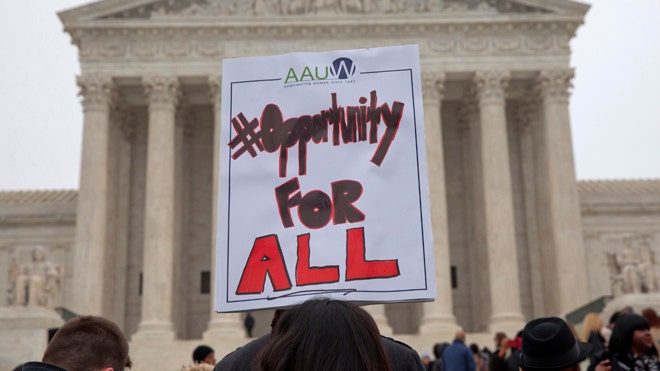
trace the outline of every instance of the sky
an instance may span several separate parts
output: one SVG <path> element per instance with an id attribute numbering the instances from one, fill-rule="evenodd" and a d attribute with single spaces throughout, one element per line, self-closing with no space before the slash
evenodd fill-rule
<path id="1" fill-rule="evenodd" d="M 582 2 L 592 4 L 585 21 L 570 44 L 572 52 L 571 65 L 575 70 L 574 86 L 569 105 L 577 179 L 637 179 L 660 178 L 660 29 L 660 0 L 592 0 Z M 0 48 L 3 52 L 0 64 L 0 191 L 17 190 L 78 189 L 82 134 L 82 111 L 75 80 L 80 71 L 77 53 L 56 14 L 59 11 L 85 4 L 90 0 L 29 0 L 29 1 L 0 1 L 0 14 L 4 15 L 0 27 Z"/>

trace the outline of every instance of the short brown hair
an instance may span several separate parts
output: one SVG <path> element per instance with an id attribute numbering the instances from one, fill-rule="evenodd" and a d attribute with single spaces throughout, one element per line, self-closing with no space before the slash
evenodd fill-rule
<path id="1" fill-rule="evenodd" d="M 116 324 L 111 321 L 101 317 L 91 316 L 79 316 L 70 320 L 59 329 L 47 347 L 43 357 L 43 362 L 53 364 L 71 371 L 85 371 L 91 369 L 99 369 L 111 367 L 116 371 L 123 371 L 125 367 L 131 368 L 132 363 L 128 354 L 129 349 L 126 337 Z"/>

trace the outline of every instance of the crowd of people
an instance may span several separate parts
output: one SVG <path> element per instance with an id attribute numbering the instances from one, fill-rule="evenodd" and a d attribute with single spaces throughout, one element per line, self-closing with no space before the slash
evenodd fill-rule
<path id="1" fill-rule="evenodd" d="M 638 314 L 629 307 L 612 314 L 608 323 L 604 324 L 598 313 L 587 313 L 582 322 L 579 335 L 572 324 L 556 317 L 540 318 L 531 321 L 513 338 L 509 338 L 505 333 L 499 332 L 495 334 L 493 352 L 486 347 L 481 349 L 475 344 L 466 346 L 463 332 L 458 332 L 453 343 L 439 343 L 432 347 L 436 360 L 423 356 L 426 371 L 516 371 L 520 369 L 534 371 L 585 370 L 592 371 L 651 371 L 660 370 L 657 348 L 660 337 L 660 320 L 655 310 L 649 307 Z"/>
<path id="2" fill-rule="evenodd" d="M 214 349 L 207 345 L 197 346 L 192 353 L 193 365 L 184 369 L 190 371 L 206 370 L 223 371 L 353 370 L 360 371 L 576 371 L 583 369 L 590 371 L 660 371 L 657 348 L 660 331 L 660 320 L 655 310 L 648 308 L 637 314 L 630 307 L 614 313 L 605 325 L 598 313 L 589 313 L 584 317 L 579 334 L 571 324 L 558 317 L 545 317 L 533 319 L 512 339 L 500 331 L 494 335 L 494 351 L 474 344 L 466 345 L 466 333 L 457 331 L 452 342 L 438 343 L 433 346 L 434 359 L 428 354 L 420 355 L 406 344 L 380 335 L 376 323 L 366 311 L 351 302 L 318 297 L 285 310 L 276 310 L 269 333 L 224 356 L 218 363 Z M 14 369 L 25 371 L 122 371 L 132 366 L 127 338 L 114 323 L 104 318 L 92 316 L 80 316 L 66 322 L 56 333 L 48 345 L 41 361 L 28 362 Z"/>

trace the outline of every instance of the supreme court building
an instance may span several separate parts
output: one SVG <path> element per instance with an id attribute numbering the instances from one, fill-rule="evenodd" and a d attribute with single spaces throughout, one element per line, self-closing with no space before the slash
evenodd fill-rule
<path id="1" fill-rule="evenodd" d="M 25 258 L 29 247 L 38 243 L 49 248 L 49 258 L 67 266 L 58 303 L 76 313 L 102 315 L 118 323 L 130 338 L 136 371 L 160 366 L 177 370 L 199 342 L 209 343 L 219 357 L 247 341 L 242 321 L 246 313 L 217 314 L 213 312 L 214 228 L 223 58 L 411 44 L 419 45 L 423 86 L 423 97 L 438 299 L 433 302 L 365 306 L 384 331 L 422 351 L 430 351 L 434 342 L 449 341 L 459 326 L 482 345 L 491 347 L 492 332 L 503 331 L 513 336 L 531 318 L 548 315 L 564 315 L 612 292 L 611 275 L 605 258 L 632 239 L 643 241 L 654 252 L 660 251 L 660 181 L 604 181 L 576 182 L 568 107 L 573 71 L 569 66 L 569 45 L 589 6 L 568 0 L 103 0 L 58 13 L 78 50 L 82 73 L 78 76 L 84 120 L 80 190 L 76 192 L 17 192 L 0 194 L 3 229 L 0 238 L 1 262 Z M 268 333 L 271 311 L 254 312 L 257 334 Z"/>

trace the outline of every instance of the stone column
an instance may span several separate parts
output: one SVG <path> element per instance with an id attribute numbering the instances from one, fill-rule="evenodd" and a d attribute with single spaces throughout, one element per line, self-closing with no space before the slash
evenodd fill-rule
<path id="1" fill-rule="evenodd" d="M 71 309 L 77 313 L 108 316 L 112 304 L 103 299 L 110 283 L 106 274 L 106 267 L 109 262 L 105 260 L 109 236 L 113 233 L 111 223 L 111 208 L 109 196 L 114 178 L 112 171 L 110 108 L 115 95 L 113 90 L 111 78 L 107 76 L 86 74 L 78 77 L 77 82 L 80 88 L 80 94 L 83 98 L 82 102 L 84 114 L 81 171 L 76 222 L 76 245 L 74 257 L 73 290 L 76 294 Z"/>
<path id="2" fill-rule="evenodd" d="M 564 314 L 586 303 L 588 299 L 587 275 L 586 270 L 577 268 L 586 266 L 583 245 L 580 209 L 574 165 L 568 106 L 569 91 L 573 74 L 572 70 L 543 71 L 538 75 L 536 87 L 541 99 L 542 115 L 537 135 L 537 150 L 542 160 L 538 180 L 544 185 L 540 190 L 539 196 L 544 212 L 540 222 L 547 245 L 552 253 L 555 266 L 551 279 L 554 287 L 556 303 L 547 303 L 549 313 Z"/>
<path id="3" fill-rule="evenodd" d="M 506 118 L 505 109 L 505 91 L 509 77 L 508 73 L 497 71 L 478 72 L 475 77 L 474 86 L 478 100 L 480 117 L 479 124 L 480 147 L 479 152 L 481 163 L 484 216 L 484 239 L 487 250 L 491 305 L 490 332 L 503 331 L 512 334 L 524 327 L 524 319 L 521 312 L 513 206 Z"/>
<path id="4" fill-rule="evenodd" d="M 537 121 L 538 103 L 536 99 L 522 99 L 516 113 L 517 127 L 520 135 L 521 163 L 524 198 L 524 207 L 529 265 L 532 308 L 533 318 L 547 315 L 545 309 L 545 296 L 543 292 L 543 281 L 538 273 L 543 272 L 538 230 L 537 196 L 535 161 L 537 157 L 533 132 L 538 125 Z"/>
<path id="5" fill-rule="evenodd" d="M 120 99 L 114 108 L 114 114 L 113 125 L 118 126 L 121 136 L 117 144 L 118 165 L 117 188 L 117 236 L 116 253 L 117 268 L 115 274 L 115 283 L 118 293 L 114 302 L 116 317 L 115 322 L 120 328 L 124 328 L 125 320 L 127 279 L 126 270 L 128 263 L 129 235 L 131 218 L 130 217 L 131 189 L 131 162 L 133 150 L 133 142 L 136 119 L 134 114 L 125 100 Z"/>
<path id="6" fill-rule="evenodd" d="M 437 286 L 437 297 L 435 301 L 424 303 L 420 331 L 423 335 L 431 335 L 435 338 L 451 338 L 458 328 L 453 312 L 451 284 L 449 242 L 448 235 L 446 190 L 442 130 L 441 109 L 441 103 L 444 91 L 444 74 L 424 74 L 423 79 L 425 130 L 431 213 L 434 247 L 435 274 L 434 278 Z"/>
<path id="7" fill-rule="evenodd" d="M 216 313 L 214 307 L 215 289 L 216 263 L 217 216 L 218 200 L 219 155 L 220 149 L 221 105 L 221 76 L 210 76 L 208 81 L 210 94 L 210 98 L 214 108 L 214 129 L 213 172 L 213 193 L 212 201 L 213 205 L 212 218 L 212 244 L 210 247 L 212 250 L 210 266 L 211 276 L 211 290 L 212 294 L 210 319 L 207 330 L 203 335 L 205 341 L 212 342 L 227 341 L 228 338 L 236 340 L 241 339 L 245 339 L 247 334 L 243 328 L 239 313 Z"/>
<path id="8" fill-rule="evenodd" d="M 161 339 L 174 339 L 173 312 L 174 299 L 173 280 L 175 258 L 176 228 L 175 223 L 176 191 L 175 137 L 176 139 L 175 114 L 180 92 L 177 78 L 168 76 L 150 76 L 142 78 L 149 107 L 146 178 L 145 207 L 142 310 L 141 319 L 136 337 L 154 335 Z"/>
<path id="9" fill-rule="evenodd" d="M 475 328 L 482 329 L 488 327 L 491 310 L 490 305 L 490 289 L 488 273 L 488 255 L 483 231 L 485 223 L 484 212 L 482 170 L 480 147 L 479 109 L 476 97 L 472 94 L 468 93 L 461 98 L 461 103 L 457 110 L 457 131 L 461 154 L 462 178 L 458 184 L 463 190 L 463 227 L 465 232 L 464 241 L 459 248 L 468 249 L 467 257 L 470 265 L 465 267 L 469 271 L 463 277 L 469 277 L 465 284 L 470 292 L 469 303 L 480 303 L 480 305 L 468 305 L 472 323 Z M 463 318 L 468 317 L 461 313 Z"/>

